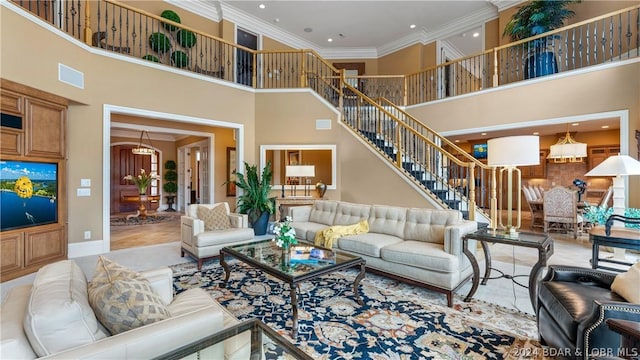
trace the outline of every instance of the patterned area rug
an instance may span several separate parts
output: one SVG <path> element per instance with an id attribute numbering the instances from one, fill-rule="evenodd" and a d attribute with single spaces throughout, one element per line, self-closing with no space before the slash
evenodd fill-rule
<path id="1" fill-rule="evenodd" d="M 152 215 L 148 215 L 145 220 L 137 217 L 132 217 L 128 219 L 124 216 L 110 217 L 110 225 L 113 226 L 141 225 L 151 224 L 155 224 L 175 220 L 179 217 L 174 215 L 154 214 Z"/>
<path id="2" fill-rule="evenodd" d="M 230 261 L 231 275 L 227 288 L 220 288 L 225 272 L 216 260 L 205 264 L 201 272 L 196 270 L 195 263 L 173 265 L 175 289 L 178 293 L 193 287 L 202 287 L 239 319 L 259 318 L 295 344 L 315 359 L 398 359 L 495 359 L 542 358 L 542 350 L 537 340 L 535 319 L 530 315 L 476 300 L 466 303 L 456 295 L 454 308 L 447 308 L 444 295 L 368 273 L 360 285 L 360 294 L 365 305 L 359 306 L 353 296 L 353 281 L 357 273 L 349 270 L 335 273 L 299 285 L 299 334 L 296 340 L 291 339 L 291 311 L 289 286 L 238 261 Z"/>

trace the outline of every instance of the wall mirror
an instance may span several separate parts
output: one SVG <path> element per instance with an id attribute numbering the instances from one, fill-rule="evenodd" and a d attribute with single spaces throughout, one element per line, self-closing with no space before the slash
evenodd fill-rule
<path id="1" fill-rule="evenodd" d="M 293 184 L 298 184 L 303 185 L 307 179 L 312 186 L 321 181 L 327 184 L 327 189 L 336 189 L 336 145 L 264 145 L 260 146 L 260 169 L 264 168 L 269 160 L 273 166 L 273 185 L 279 189 L 283 184 L 287 189 Z M 287 176 L 287 166 L 298 165 L 312 166 L 314 171 L 314 175 L 304 179 Z"/>

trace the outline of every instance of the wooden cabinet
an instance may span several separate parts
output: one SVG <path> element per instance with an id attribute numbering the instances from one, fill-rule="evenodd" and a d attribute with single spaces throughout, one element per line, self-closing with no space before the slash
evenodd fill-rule
<path id="1" fill-rule="evenodd" d="M 0 129 L 0 159 L 7 161 L 28 162 L 54 164 L 56 169 L 56 196 L 51 197 L 46 206 L 56 204 L 56 216 L 54 222 L 44 221 L 41 225 L 23 224 L 13 227 L 8 227 L 0 233 L 0 281 L 5 281 L 34 272 L 44 265 L 67 258 L 68 244 L 67 234 L 66 161 L 65 156 L 66 142 L 67 100 L 58 96 L 40 91 L 5 79 L 0 79 L 0 99 L 2 118 Z M 11 201 L 0 202 L 1 211 L 11 211 Z M 42 209 L 44 205 L 37 201 L 34 209 Z M 27 217 L 35 215 L 24 212 Z M 2 179 L 11 182 L 12 178 Z"/>
<path id="2" fill-rule="evenodd" d="M 620 145 L 610 145 L 608 146 L 604 146 L 590 147 L 588 150 L 588 159 L 589 171 L 601 163 L 609 157 L 609 156 L 616 155 L 620 152 Z"/>
<path id="3" fill-rule="evenodd" d="M 522 178 L 546 178 L 546 170 L 548 149 L 540 149 L 540 165 L 525 166 L 521 167 L 522 174 Z"/>

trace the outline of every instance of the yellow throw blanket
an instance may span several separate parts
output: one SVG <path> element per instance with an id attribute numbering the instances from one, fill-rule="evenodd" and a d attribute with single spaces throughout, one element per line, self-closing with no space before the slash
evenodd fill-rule
<path id="1" fill-rule="evenodd" d="M 358 223 L 351 225 L 338 225 L 332 226 L 326 229 L 317 232 L 314 241 L 315 245 L 320 246 L 331 249 L 333 245 L 336 240 L 343 236 L 350 235 L 354 235 L 366 233 L 369 231 L 369 226 L 367 220 L 363 220 Z"/>

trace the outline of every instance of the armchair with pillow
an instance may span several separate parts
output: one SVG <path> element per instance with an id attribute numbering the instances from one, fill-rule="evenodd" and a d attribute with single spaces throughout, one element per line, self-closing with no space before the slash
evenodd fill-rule
<path id="1" fill-rule="evenodd" d="M 606 325 L 606 319 L 616 319 L 640 322 L 640 263 L 637 263 L 626 272 L 618 275 L 594 269 L 568 266 L 551 265 L 548 272 L 539 287 L 537 310 L 538 331 L 541 343 L 557 350 L 568 358 L 588 359 L 600 356 L 618 356 L 631 349 L 621 349 L 621 336 Z"/>
<path id="2" fill-rule="evenodd" d="M 198 270 L 202 269 L 203 260 L 219 256 L 219 252 L 222 247 L 254 241 L 254 230 L 248 227 L 248 219 L 246 214 L 231 213 L 227 202 L 211 204 L 193 204 L 188 206 L 186 215 L 181 217 L 181 257 L 188 253 L 198 261 Z"/>

